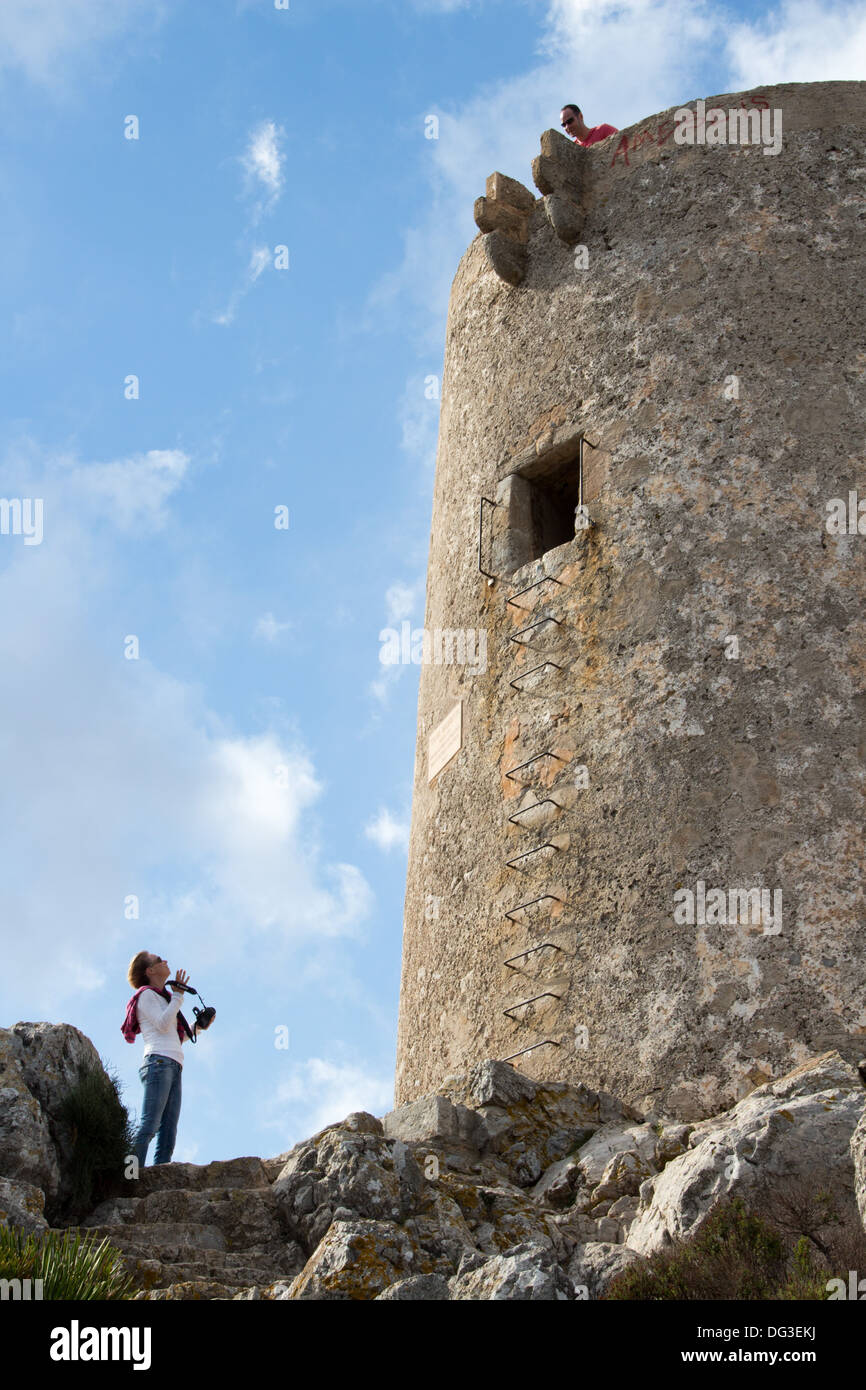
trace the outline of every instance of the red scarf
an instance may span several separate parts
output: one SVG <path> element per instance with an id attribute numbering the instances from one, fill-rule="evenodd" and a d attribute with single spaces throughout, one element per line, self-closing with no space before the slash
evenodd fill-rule
<path id="1" fill-rule="evenodd" d="M 132 1044 L 140 1031 L 140 1026 L 137 1015 L 137 1003 L 140 996 L 146 989 L 151 989 L 170 1003 L 172 997 L 164 986 L 161 990 L 149 985 L 145 985 L 136 990 L 128 1003 L 124 1022 L 121 1026 L 122 1033 L 127 1042 Z M 179 1010 L 176 1021 L 179 1040 L 183 1044 L 185 1034 L 194 1040 L 189 1026 L 183 1015 Z"/>

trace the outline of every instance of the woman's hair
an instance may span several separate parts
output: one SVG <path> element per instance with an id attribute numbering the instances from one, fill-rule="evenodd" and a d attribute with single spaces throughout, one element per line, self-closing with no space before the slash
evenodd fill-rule
<path id="1" fill-rule="evenodd" d="M 151 963 L 149 959 L 150 952 L 142 950 L 131 960 L 127 974 L 128 981 L 135 989 L 148 984 L 146 970 Z"/>

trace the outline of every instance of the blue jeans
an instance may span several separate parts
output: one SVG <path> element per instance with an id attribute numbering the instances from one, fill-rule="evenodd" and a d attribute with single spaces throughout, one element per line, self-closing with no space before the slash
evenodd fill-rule
<path id="1" fill-rule="evenodd" d="M 144 1100 L 143 1113 L 133 1149 L 141 1169 L 145 1166 L 148 1147 L 152 1138 L 157 1134 L 157 1141 L 154 1162 L 158 1164 L 170 1162 L 173 1154 L 181 1105 L 181 1090 L 182 1065 L 177 1060 L 152 1052 L 138 1071 L 144 1087 Z"/>

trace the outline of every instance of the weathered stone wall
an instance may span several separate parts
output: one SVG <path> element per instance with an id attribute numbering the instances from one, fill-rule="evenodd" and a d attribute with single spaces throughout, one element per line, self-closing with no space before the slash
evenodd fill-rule
<path id="1" fill-rule="evenodd" d="M 477 237 L 462 259 L 451 294 L 424 626 L 487 632 L 487 669 L 435 662 L 422 666 L 398 1044 L 397 1103 L 405 1103 L 479 1060 L 546 1043 L 516 1062 L 531 1077 L 581 1081 L 690 1119 L 709 1114 L 813 1053 L 835 1047 L 850 1061 L 863 1052 L 863 859 L 866 536 L 827 533 L 828 499 L 865 496 L 866 84 L 842 82 L 765 88 L 760 97 L 783 114 L 783 147 L 676 145 L 672 109 L 583 152 L 548 131 L 534 175 L 547 200 L 508 221 L 508 179 L 488 188 Z M 510 574 L 520 524 L 509 475 L 568 453 L 581 431 L 599 448 L 586 456 L 586 497 L 594 527 Z M 674 894 L 701 881 L 709 888 L 782 890 L 781 922 L 677 924 Z M 428 785 L 427 739 L 458 699 L 463 699 L 463 747 Z M 491 585 L 478 570 L 479 499 L 498 501 L 485 509 L 484 566 L 500 575 Z M 756 104 L 756 93 L 707 99 L 725 109 Z M 547 614 L 552 618 L 520 645 L 508 639 Z M 508 605 L 512 595 L 545 574 L 550 582 Z M 515 688 L 509 682 L 546 660 L 555 662 Z M 548 842 L 551 846 L 513 868 L 506 861 Z M 547 996 L 507 1017 L 504 1008 L 540 993 Z M 516 781 L 507 771 L 549 752 Z M 577 234 L 589 257 L 583 270 L 571 244 Z"/>

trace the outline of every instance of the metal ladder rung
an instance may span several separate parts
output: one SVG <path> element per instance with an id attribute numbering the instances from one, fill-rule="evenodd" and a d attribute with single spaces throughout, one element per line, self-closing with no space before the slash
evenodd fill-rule
<path id="1" fill-rule="evenodd" d="M 548 660 L 539 665 L 519 675 L 513 680 L 509 681 L 509 685 L 514 688 L 519 690 L 518 682 L 543 669 L 548 666 L 560 671 L 565 668 L 552 661 Z"/>
<path id="2" fill-rule="evenodd" d="M 509 681 L 509 685 L 514 688 L 519 690 L 518 682 L 543 669 L 548 666 L 560 671 L 565 668 L 552 661 L 548 660 L 539 665 L 519 675 L 513 680 Z"/>
<path id="3" fill-rule="evenodd" d="M 561 803 L 556 802 L 553 798 L 546 798 L 508 817 L 508 821 L 512 823 L 519 824 L 518 818 L 546 804 L 551 804 L 562 810 Z"/>
<path id="4" fill-rule="evenodd" d="M 517 780 L 513 775 L 545 757 L 550 757 L 566 765 L 569 760 L 563 758 L 549 750 L 546 750 L 540 754 L 534 756 L 522 764 L 516 766 L 505 773 L 506 778 L 510 780 Z"/>
<path id="5" fill-rule="evenodd" d="M 524 634 L 532 631 L 536 628 L 541 627 L 548 623 L 553 623 L 559 626 L 562 626 L 562 621 L 548 614 L 533 623 L 528 625 L 522 629 L 508 637 L 508 642 L 527 647 L 533 645 L 529 642 L 522 642 L 519 640 Z"/>
<path id="6" fill-rule="evenodd" d="M 525 852 L 506 862 L 506 867 L 512 868 L 516 868 L 520 861 L 541 853 L 544 849 L 550 849 L 555 852 L 559 852 L 559 847 L 551 842 L 546 842 L 529 851 Z"/>
<path id="7" fill-rule="evenodd" d="M 526 1054 L 535 1050 L 536 1048 L 547 1045 L 553 1045 L 558 1047 L 562 1046 L 561 1042 L 551 1039 L 547 1039 L 523 1049 L 501 1060 L 504 1062 L 510 1062 L 515 1058 Z"/>
<path id="8" fill-rule="evenodd" d="M 524 1007 L 542 998 L 549 997 L 561 1000 L 562 996 L 557 995 L 547 990 L 528 999 L 514 1004 L 503 1010 L 504 1014 L 509 1017 L 513 1017 L 513 1010 Z"/>
<path id="9" fill-rule="evenodd" d="M 483 510 L 485 503 L 494 508 L 501 504 L 492 499 L 483 496 L 480 498 L 479 517 L 478 550 L 478 571 L 490 580 L 495 580 L 498 576 L 484 569 L 482 563 L 482 552 Z"/>
<path id="10" fill-rule="evenodd" d="M 540 902 L 547 901 L 565 903 L 565 900 L 551 894 L 543 894 L 536 898 L 520 905 L 504 914 L 507 919 L 514 921 L 514 913 L 523 911 Z"/>
<path id="11" fill-rule="evenodd" d="M 530 585 L 518 591 L 509 598 L 506 602 L 506 606 L 513 606 L 523 611 L 531 611 L 523 606 L 516 603 L 515 599 L 546 583 L 551 583 L 559 585 L 561 587 L 565 587 L 559 580 L 551 576 L 544 576 Z"/>
<path id="12" fill-rule="evenodd" d="M 546 949 L 553 949 L 560 952 L 564 949 L 554 942 L 544 942 L 527 950 L 506 959 L 503 964 L 514 971 L 518 968 L 511 963 L 514 961 L 525 957 L 538 951 Z"/>

